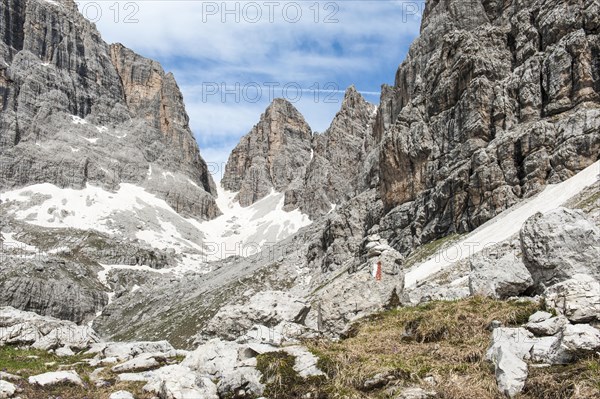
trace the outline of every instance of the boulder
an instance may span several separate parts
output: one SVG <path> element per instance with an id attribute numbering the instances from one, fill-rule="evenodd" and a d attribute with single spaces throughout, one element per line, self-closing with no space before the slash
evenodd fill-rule
<path id="1" fill-rule="evenodd" d="M 567 350 L 567 351 L 575 356 L 582 354 L 589 354 L 600 350 L 600 330 L 587 324 L 580 324 L 574 325 L 568 324 L 563 330 L 560 345 Z"/>
<path id="2" fill-rule="evenodd" d="M 582 211 L 569 209 L 561 207 L 544 214 L 538 213 L 527 220 L 522 227 L 520 233 L 520 240 L 527 266 L 536 284 L 547 287 L 569 279 L 576 274 L 588 274 L 596 279 L 600 279 L 600 229 L 587 219 Z"/>
<path id="3" fill-rule="evenodd" d="M 155 358 L 152 354 L 141 354 L 141 355 L 125 362 L 112 367 L 112 371 L 116 373 L 131 372 L 135 372 L 144 371 L 156 368 L 160 366 L 160 364 Z"/>
<path id="4" fill-rule="evenodd" d="M 180 365 L 171 365 L 149 372 L 149 378 L 147 384 L 143 387 L 144 391 L 153 392 L 163 399 L 187 399 L 191 398 L 218 399 L 217 388 L 210 378 L 200 376 L 187 367 Z"/>
<path id="5" fill-rule="evenodd" d="M 533 333 L 538 336 L 549 336 L 557 334 L 569 322 L 564 316 L 559 316 L 557 317 L 553 317 L 542 321 L 536 322 L 529 321 L 524 327 Z"/>
<path id="6" fill-rule="evenodd" d="M 71 349 L 69 346 L 64 346 L 55 350 L 55 354 L 60 357 L 63 357 L 74 356 L 75 354 Z"/>
<path id="7" fill-rule="evenodd" d="M 498 348 L 502 346 L 508 348 L 520 359 L 529 359 L 530 355 L 530 350 L 537 341 L 533 334 L 524 328 L 521 327 L 517 328 L 500 327 L 494 329 L 492 332 L 492 342 L 486 354 L 486 359 L 492 362 Z"/>
<path id="8" fill-rule="evenodd" d="M 527 364 L 522 359 L 522 358 L 513 352 L 512 347 L 505 343 L 494 348 L 492 356 L 494 360 L 496 380 L 500 391 L 505 395 L 512 398 L 521 392 L 525 384 L 527 378 L 528 372 Z"/>
<path id="9" fill-rule="evenodd" d="M 531 323 L 539 323 L 551 318 L 552 314 L 548 312 L 544 311 L 537 311 L 529 317 L 528 322 Z"/>
<path id="10" fill-rule="evenodd" d="M 523 294 L 528 289 L 533 285 L 533 280 L 528 270 L 525 266 L 521 258 L 516 256 L 512 251 L 507 252 L 500 250 L 494 251 L 490 250 L 486 250 L 471 257 L 470 262 L 471 271 L 469 275 L 469 286 L 471 295 L 481 295 L 489 297 L 502 299 Z"/>
<path id="11" fill-rule="evenodd" d="M 600 282 L 589 275 L 581 274 L 576 274 L 571 278 L 548 288 L 544 294 L 548 305 L 554 308 L 574 323 L 588 322 L 596 320 L 600 322 Z"/>
<path id="12" fill-rule="evenodd" d="M 303 299 L 282 291 L 265 291 L 254 294 L 246 304 L 224 306 L 211 320 L 203 331 L 202 335 L 208 338 L 215 337 L 232 340 L 236 339 L 243 335 L 255 325 L 269 325 L 273 326 L 283 322 L 291 322 L 302 325 L 311 306 Z"/>
<path id="13" fill-rule="evenodd" d="M 356 271 L 349 273 L 343 273 L 321 289 L 316 295 L 316 301 L 317 305 L 312 307 L 305 324 L 312 329 L 331 336 L 338 336 L 345 333 L 351 325 L 355 321 L 394 306 L 398 306 L 403 293 L 405 276 L 398 264 L 394 262 L 382 262 L 381 280 L 377 280 L 372 273 L 372 266 L 376 263 L 378 258 L 373 258 Z"/>
<path id="14" fill-rule="evenodd" d="M 225 375 L 233 371 L 236 367 L 242 351 L 245 347 L 235 342 L 222 340 L 217 338 L 209 341 L 188 354 L 188 355 L 180 365 L 188 367 L 195 372 L 217 378 L 221 378 Z"/>
<path id="15" fill-rule="evenodd" d="M 29 384 L 35 385 L 46 386 L 50 386 L 58 384 L 63 384 L 68 383 L 81 386 L 85 386 L 84 385 L 83 381 L 75 371 L 70 370 L 68 371 L 61 371 L 44 373 L 42 374 L 29 377 L 28 380 Z"/>

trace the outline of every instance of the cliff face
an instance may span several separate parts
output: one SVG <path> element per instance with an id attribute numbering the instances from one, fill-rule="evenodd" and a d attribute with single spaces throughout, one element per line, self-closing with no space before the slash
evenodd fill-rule
<path id="1" fill-rule="evenodd" d="M 600 6 L 593 0 L 554 1 L 432 0 L 427 2 L 419 37 L 412 46 L 406 59 L 397 70 L 394 87 L 384 87 L 374 129 L 375 138 L 380 143 L 379 164 L 380 192 L 387 214 L 380 223 L 382 233 L 403 251 L 449 233 L 469 231 L 524 198 L 542 189 L 545 184 L 562 181 L 597 160 L 600 149 L 600 37 Z"/>
<path id="2" fill-rule="evenodd" d="M 157 62 L 143 58 L 120 45 L 107 46 L 94 26 L 81 15 L 72 1 L 8 0 L 0 5 L 1 24 L 0 29 L 0 97 L 2 101 L 2 113 L 0 117 L 0 181 L 4 189 L 45 182 L 64 187 L 82 188 L 87 183 L 98 184 L 112 190 L 122 182 L 134 183 L 145 187 L 163 198 L 181 213 L 201 219 L 214 218 L 219 212 L 212 195 L 216 193 L 214 184 L 189 127 L 181 93 L 172 74 L 166 74 Z"/>

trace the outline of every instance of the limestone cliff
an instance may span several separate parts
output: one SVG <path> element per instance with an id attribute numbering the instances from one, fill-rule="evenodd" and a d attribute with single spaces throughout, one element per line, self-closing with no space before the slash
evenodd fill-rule
<path id="1" fill-rule="evenodd" d="M 89 183 L 113 190 L 122 182 L 138 184 L 161 196 L 180 213 L 200 219 L 210 219 L 220 213 L 214 201 L 215 187 L 189 126 L 181 93 L 172 74 L 166 74 L 157 62 L 146 59 L 119 45 L 110 46 L 103 41 L 95 27 L 79 13 L 74 1 L 6 0 L 0 6 L 0 97 L 2 101 L 2 112 L 0 116 L 0 182 L 2 188 L 14 188 L 36 183 L 52 183 L 62 187 L 80 188 Z"/>

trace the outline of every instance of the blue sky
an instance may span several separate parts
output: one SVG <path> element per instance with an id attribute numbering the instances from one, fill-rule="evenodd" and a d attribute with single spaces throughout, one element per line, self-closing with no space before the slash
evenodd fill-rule
<path id="1" fill-rule="evenodd" d="M 369 102 L 378 103 L 381 83 L 392 84 L 397 67 L 403 60 L 410 44 L 418 34 L 423 5 L 423 0 L 349 0 L 327 1 L 307 0 L 285 1 L 272 0 L 258 1 L 168 1 L 164 0 L 122 1 L 96 1 L 79 1 L 79 8 L 87 18 L 94 21 L 107 43 L 120 42 L 144 56 L 158 60 L 166 71 L 173 72 L 183 93 L 192 128 L 206 162 L 224 165 L 231 150 L 256 122 L 273 97 L 286 97 L 300 110 L 314 131 L 324 131 L 341 105 L 344 90 L 353 83 Z"/>

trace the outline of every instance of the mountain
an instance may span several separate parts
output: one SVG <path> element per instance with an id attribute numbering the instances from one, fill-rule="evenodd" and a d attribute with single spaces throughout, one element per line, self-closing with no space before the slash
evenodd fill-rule
<path id="1" fill-rule="evenodd" d="M 298 110 L 287 100 L 278 98 L 273 101 L 250 132 L 242 138 L 229 157 L 221 184 L 227 190 L 236 192 L 240 205 L 247 206 L 262 198 L 273 190 L 285 194 L 285 210 L 298 209 L 315 220 L 329 212 L 334 207 L 360 193 L 366 181 L 361 175 L 365 166 L 367 154 L 373 144 L 372 129 L 376 107 L 367 103 L 352 85 L 346 92 L 339 111 L 326 131 L 322 134 L 314 133 Z"/>
<path id="2" fill-rule="evenodd" d="M 220 213 L 215 203 L 216 188 L 190 129 L 181 94 L 172 74 L 166 73 L 158 63 L 140 56 L 120 45 L 107 45 L 95 27 L 79 13 L 74 1 L 11 0 L 2 2 L 0 36 L 0 95 L 2 99 L 2 113 L 0 117 L 0 181 L 4 189 L 22 187 L 37 183 L 51 183 L 61 187 L 83 188 L 88 184 L 98 185 L 110 190 L 118 189 L 120 183 L 132 183 L 144 187 L 167 201 L 177 212 L 201 220 L 212 219 Z"/>
<path id="3" fill-rule="evenodd" d="M 324 385 L 328 394 L 343 397 L 547 397 L 549 390 L 536 388 L 541 380 L 553 387 L 567 380 L 566 396 L 598 397 L 594 376 L 600 344 L 600 256 L 600 125 L 600 9 L 597 1 L 427 0 L 419 36 L 397 71 L 394 86 L 383 85 L 379 107 L 367 103 L 353 86 L 348 88 L 339 110 L 326 132 L 316 134 L 290 102 L 276 98 L 231 153 L 220 188 L 214 185 L 193 141 L 177 83 L 156 64 L 119 45 L 106 45 L 70 2 L 31 0 L 3 2 L 2 53 L 7 65 L 1 71 L 4 106 L 0 124 L 2 176 L 0 297 L 0 315 L 0 345 L 4 342 L 69 353 L 70 347 L 90 349 L 92 367 L 118 362 L 99 376 L 101 387 L 130 377 L 147 383 L 143 390 L 169 398 L 185 398 L 187 393 L 206 398 L 320 397 Z M 23 162 L 40 166 L 24 172 Z M 124 167 L 113 174 L 110 164 Z M 59 322 L 49 315 L 77 323 Z"/>
<path id="4" fill-rule="evenodd" d="M 380 222 L 382 235 L 390 240 L 393 246 L 406 252 L 419 245 L 455 232 L 464 233 L 476 228 L 503 210 L 540 191 L 545 184 L 563 181 L 597 160 L 600 151 L 599 74 L 598 4 L 592 1 L 534 1 L 522 2 L 445 0 L 426 2 L 420 35 L 411 46 L 408 54 L 396 73 L 394 87 L 383 87 L 374 133 L 381 147 L 379 158 L 380 191 L 387 215 Z"/>

